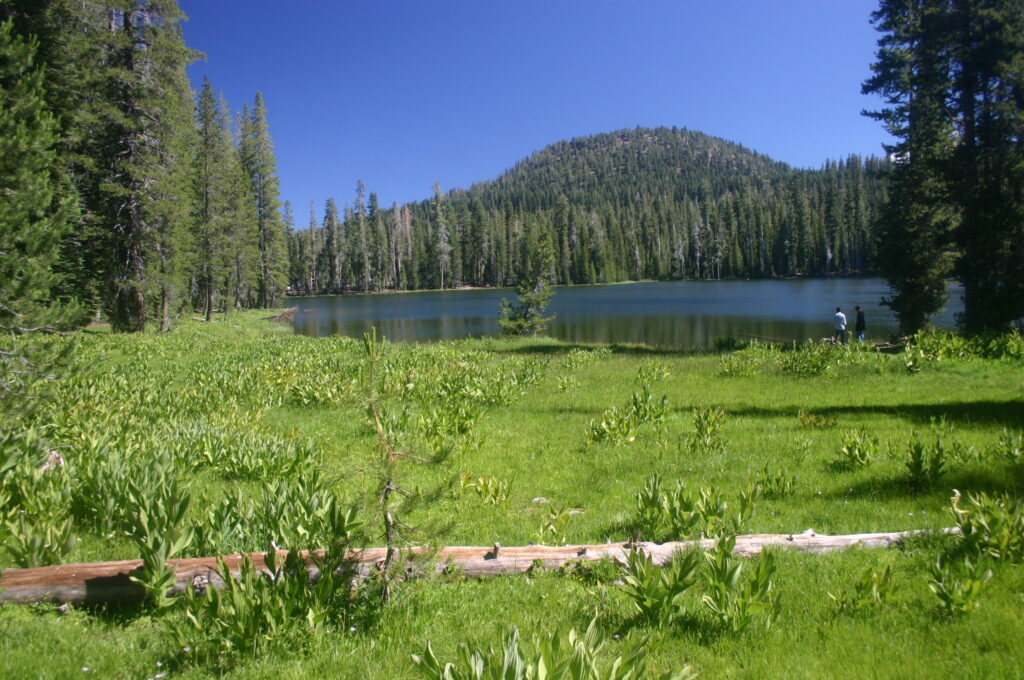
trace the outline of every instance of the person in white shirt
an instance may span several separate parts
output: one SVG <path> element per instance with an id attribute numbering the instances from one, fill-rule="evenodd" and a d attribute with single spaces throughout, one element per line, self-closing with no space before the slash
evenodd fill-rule
<path id="1" fill-rule="evenodd" d="M 836 312 L 833 318 L 833 322 L 834 332 L 832 337 L 834 342 L 837 341 L 841 344 L 846 345 L 846 331 L 847 321 L 846 317 L 842 312 L 840 307 L 836 307 Z"/>

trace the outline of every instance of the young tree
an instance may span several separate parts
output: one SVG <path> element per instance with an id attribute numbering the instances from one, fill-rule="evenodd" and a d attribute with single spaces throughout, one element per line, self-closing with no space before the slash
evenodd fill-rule
<path id="1" fill-rule="evenodd" d="M 528 241 L 533 243 L 532 256 L 529 260 L 527 268 L 516 287 L 517 304 L 513 305 L 503 298 L 500 303 L 498 324 L 502 334 L 528 336 L 536 335 L 545 329 L 555 315 L 545 317 L 544 313 L 553 294 L 550 285 L 555 264 L 554 252 L 549 238 L 535 227 L 531 229 Z"/>

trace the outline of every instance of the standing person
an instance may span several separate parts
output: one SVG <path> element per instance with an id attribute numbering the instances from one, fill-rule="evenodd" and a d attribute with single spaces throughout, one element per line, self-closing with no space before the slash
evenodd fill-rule
<path id="1" fill-rule="evenodd" d="M 866 325 L 864 312 L 858 304 L 855 308 L 856 313 L 855 326 L 855 332 L 857 340 L 862 344 L 864 343 L 864 336 Z"/>
<path id="2" fill-rule="evenodd" d="M 847 320 L 845 314 L 843 314 L 840 307 L 836 307 L 836 312 L 833 318 L 834 333 L 833 334 L 833 343 L 838 340 L 839 344 L 846 345 L 846 332 Z"/>

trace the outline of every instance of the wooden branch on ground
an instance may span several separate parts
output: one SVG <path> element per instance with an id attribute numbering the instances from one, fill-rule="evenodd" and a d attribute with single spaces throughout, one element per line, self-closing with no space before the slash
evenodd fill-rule
<path id="1" fill-rule="evenodd" d="M 261 320 L 268 320 L 286 323 L 294 321 L 294 316 L 297 310 L 297 307 L 290 307 L 285 309 L 280 313 L 265 317 L 261 317 Z"/>
<path id="2" fill-rule="evenodd" d="M 483 577 L 530 572 L 535 569 L 550 570 L 578 561 L 595 561 L 608 558 L 624 563 L 630 549 L 641 549 L 651 556 L 654 564 L 665 564 L 678 551 L 697 546 L 705 550 L 714 547 L 715 539 L 661 543 L 612 543 L 592 545 L 503 547 L 496 543 L 491 547 L 444 547 L 434 552 L 422 547 L 403 552 L 410 560 L 423 559 L 424 565 L 409 567 L 412 573 L 431 569 L 437 573 L 455 573 L 470 577 Z M 128 577 L 142 568 L 142 560 L 121 561 L 62 565 L 25 569 L 7 568 L 0 577 L 0 603 L 34 603 L 38 602 L 95 604 L 140 601 L 144 591 Z M 761 534 L 737 536 L 734 553 L 743 556 L 754 556 L 770 546 L 814 553 L 834 552 L 858 546 L 867 548 L 888 547 L 900 544 L 904 538 L 924 532 L 914 531 L 827 536 L 808 531 L 800 534 Z M 223 583 L 216 571 L 217 557 L 171 560 L 177 571 L 177 582 L 171 593 L 180 594 L 187 588 L 217 587 Z M 386 548 L 369 548 L 349 551 L 349 558 L 356 577 L 364 578 L 380 567 L 386 557 Z M 236 554 L 223 557 L 233 577 L 237 576 L 245 555 Z M 316 559 L 323 551 L 303 552 L 310 573 L 317 575 Z M 250 557 L 257 569 L 266 570 L 265 553 L 251 553 Z M 947 534 L 956 529 L 942 529 Z"/>

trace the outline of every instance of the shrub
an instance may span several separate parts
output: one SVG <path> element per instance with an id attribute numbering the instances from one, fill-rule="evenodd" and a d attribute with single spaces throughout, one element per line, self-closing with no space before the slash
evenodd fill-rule
<path id="1" fill-rule="evenodd" d="M 948 618 L 959 617 L 979 607 L 978 598 L 992 574 L 983 561 L 967 558 L 961 561 L 951 561 L 940 556 L 930 571 L 929 588 L 940 600 L 940 611 Z"/>
<path id="2" fill-rule="evenodd" d="M 777 568 L 777 558 L 772 551 L 763 552 L 755 562 L 754 571 L 747 580 L 739 579 L 745 562 L 733 554 L 735 546 L 735 536 L 720 539 L 714 549 L 705 553 L 705 563 L 704 578 L 706 591 L 701 600 L 722 627 L 734 633 L 743 632 L 756 618 L 763 617 L 767 628 L 771 626 L 779 615 L 779 597 L 771 593 L 774 578 Z"/>
<path id="3" fill-rule="evenodd" d="M 957 490 L 951 501 L 951 514 L 959 531 L 958 541 L 964 553 L 977 559 L 986 558 L 1017 562 L 1024 560 L 1024 501 L 1007 495 L 992 497 L 984 493 L 968 495 L 965 500 Z"/>
<path id="4" fill-rule="evenodd" d="M 569 521 L 574 513 L 572 508 L 563 508 L 557 509 L 551 508 L 542 523 L 535 537 L 536 544 L 545 545 L 564 545 L 568 542 L 567 535 L 567 528 Z"/>
<path id="5" fill-rule="evenodd" d="M 864 429 L 851 432 L 847 432 L 844 436 L 843 443 L 837 463 L 842 467 L 853 469 L 864 467 L 868 465 L 876 458 L 878 449 L 878 438 L 870 436 Z"/>
<path id="6" fill-rule="evenodd" d="M 271 545 L 266 554 L 267 571 L 257 571 L 248 555 L 241 561 L 238 579 L 232 576 L 223 558 L 218 558 L 217 576 L 223 587 L 187 588 L 183 600 L 184 616 L 173 621 L 172 632 L 179 646 L 198 659 L 215 658 L 219 654 L 256 654 L 287 641 L 290 646 L 302 646 L 302 637 L 332 625 L 344 625 L 348 613 L 358 604 L 351 574 L 331 554 L 315 564 L 317 576 L 313 578 L 299 552 L 291 551 L 282 558 Z"/>
<path id="7" fill-rule="evenodd" d="M 644 535 L 652 539 L 677 540 L 699 537 L 715 537 L 738 533 L 753 514 L 759 491 L 754 487 L 742 492 L 733 508 L 712 488 L 701 488 L 695 491 L 679 480 L 672 490 L 663 490 L 659 476 L 655 474 L 650 477 L 636 497 L 637 518 L 636 522 Z"/>
<path id="8" fill-rule="evenodd" d="M 997 444 L 994 448 L 993 455 L 1003 460 L 1007 463 L 1014 466 L 1019 466 L 1024 465 L 1024 432 L 1018 431 L 1013 431 L 1005 427 L 1001 433 Z"/>
<path id="9" fill-rule="evenodd" d="M 51 521 L 27 522 L 24 516 L 15 521 L 7 524 L 8 538 L 4 546 L 17 567 L 30 568 L 61 563 L 74 547 L 77 541 L 73 534 L 72 520 L 68 518 L 59 523 Z"/>
<path id="10" fill-rule="evenodd" d="M 779 360 L 782 373 L 800 377 L 817 377 L 824 374 L 836 363 L 838 353 L 844 350 L 828 343 L 808 343 L 781 354 Z"/>
<path id="11" fill-rule="evenodd" d="M 913 439 L 908 445 L 905 464 L 908 474 L 910 486 L 917 491 L 932 487 L 945 472 L 946 454 L 941 439 L 936 438 L 934 446 L 926 446 L 915 434 Z"/>
<path id="12" fill-rule="evenodd" d="M 655 400 L 646 384 L 639 391 L 632 394 L 629 402 L 624 408 L 612 407 L 604 412 L 600 421 L 590 421 L 587 432 L 588 444 L 605 441 L 615 444 L 634 441 L 637 437 L 640 426 L 647 423 L 652 423 L 659 428 L 669 416 L 668 398 L 664 396 L 659 400 Z"/>
<path id="13" fill-rule="evenodd" d="M 775 472 L 771 471 L 770 466 L 766 464 L 755 483 L 755 487 L 759 496 L 769 499 L 780 499 L 790 496 L 795 490 L 797 479 L 797 475 L 790 475 L 781 471 Z"/>
<path id="14" fill-rule="evenodd" d="M 441 663 L 436 657 L 429 641 L 421 654 L 412 654 L 412 660 L 423 676 L 431 680 L 639 680 L 646 677 L 647 651 L 647 638 L 642 638 L 632 644 L 626 644 L 620 654 L 611 661 L 602 663 L 600 655 L 605 643 L 599 636 L 595 618 L 582 636 L 572 629 L 566 637 L 559 632 L 535 639 L 532 648 L 524 647 L 520 641 L 518 630 L 514 628 L 507 634 L 504 646 L 502 650 L 471 648 L 464 642 L 460 647 L 458 662 Z M 688 666 L 680 670 L 663 674 L 660 680 L 691 680 L 697 676 Z"/>
<path id="15" fill-rule="evenodd" d="M 825 416 L 801 409 L 798 412 L 797 416 L 802 427 L 809 429 L 818 429 L 834 427 L 836 424 L 836 420 Z"/>
<path id="16" fill-rule="evenodd" d="M 853 583 L 851 589 L 842 591 L 838 596 L 828 592 L 829 597 L 837 603 L 840 612 L 848 613 L 861 611 L 883 605 L 889 600 L 893 590 L 890 567 L 886 566 L 882 571 L 876 571 L 870 568 L 865 569 Z"/>
<path id="17" fill-rule="evenodd" d="M 725 446 L 721 433 L 722 426 L 726 417 L 725 411 L 717 407 L 703 407 L 693 409 L 693 421 L 694 429 L 689 442 L 689 450 L 695 455 L 709 456 L 714 455 L 722 455 L 725 451 Z"/>
<path id="18" fill-rule="evenodd" d="M 697 583 L 700 564 L 700 552 L 695 550 L 677 553 L 665 567 L 655 567 L 651 557 L 640 548 L 629 552 L 626 564 L 621 566 L 622 589 L 644 620 L 661 625 L 669 623 L 682 612 L 682 599 L 688 590 Z"/>

